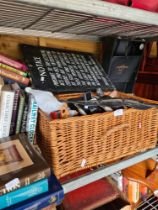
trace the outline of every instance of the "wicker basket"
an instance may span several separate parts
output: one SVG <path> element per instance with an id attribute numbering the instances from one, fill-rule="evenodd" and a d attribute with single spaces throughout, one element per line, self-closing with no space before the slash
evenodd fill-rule
<path id="1" fill-rule="evenodd" d="M 37 129 L 38 138 L 38 142 L 44 156 L 50 165 L 54 170 L 54 172 L 58 178 L 73 172 L 78 171 L 84 168 L 88 168 L 109 162 L 126 156 L 152 148 L 156 146 L 158 126 L 157 127 L 158 117 L 158 112 L 156 108 L 152 108 L 147 110 L 138 110 L 132 108 L 125 110 L 123 116 L 114 116 L 114 112 L 73 117 L 71 118 L 54 120 L 50 121 L 41 110 L 39 113 L 39 117 Z M 129 95 L 119 93 L 119 96 L 124 97 L 123 96 L 137 98 L 146 101 L 143 99 Z"/>

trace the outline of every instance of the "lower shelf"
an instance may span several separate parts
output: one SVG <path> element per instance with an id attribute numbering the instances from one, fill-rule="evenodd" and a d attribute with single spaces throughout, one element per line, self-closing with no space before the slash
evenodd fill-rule
<path id="1" fill-rule="evenodd" d="M 152 157 L 156 156 L 158 153 L 158 147 L 154 148 L 145 152 L 139 153 L 134 156 L 119 161 L 107 166 L 101 167 L 98 169 L 77 178 L 73 179 L 70 181 L 63 184 L 62 186 L 64 190 L 64 193 L 67 193 L 72 191 L 76 189 L 91 183 L 100 179 L 104 177 L 112 174 L 118 171 L 133 165 L 137 163 Z"/>

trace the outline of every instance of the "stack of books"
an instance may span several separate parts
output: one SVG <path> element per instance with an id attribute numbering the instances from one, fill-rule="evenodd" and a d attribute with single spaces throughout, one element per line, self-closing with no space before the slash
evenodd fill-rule
<path id="1" fill-rule="evenodd" d="M 51 171 L 47 164 L 40 154 L 34 149 L 33 145 L 29 143 L 27 136 L 24 134 L 20 134 L 0 139 L 0 209 L 11 210 L 42 209 L 52 204 L 58 205 L 62 202 L 64 197 L 64 193 L 62 188 L 59 182 Z"/>
<path id="2" fill-rule="evenodd" d="M 50 169 L 45 161 L 42 157 L 34 148 L 29 142 L 25 134 L 22 133 L 20 134 L 0 139 L 0 210 L 11 206 L 15 204 L 31 198 L 46 192 L 48 192 L 49 188 L 48 181 L 48 177 L 50 177 Z"/>
<path id="3" fill-rule="evenodd" d="M 37 146 L 35 140 L 35 134 L 38 109 L 37 104 L 32 95 L 25 92 L 24 88 L 30 84 L 29 74 L 26 65 L 2 55 L 0 55 L 0 209 L 11 210 L 15 209 L 19 210 L 32 209 L 42 209 L 52 204 L 56 206 L 60 204 L 64 197 L 64 193 L 60 184 L 37 149 Z"/>
<path id="4" fill-rule="evenodd" d="M 17 82 L 23 86 L 28 86 L 30 82 L 30 80 L 28 77 L 29 74 L 26 65 L 20 62 L 13 59 L 0 54 L 0 76 L 4 77 L 4 78 L 7 83 L 11 83 L 16 81 Z"/>
<path id="5" fill-rule="evenodd" d="M 38 109 L 37 104 L 34 98 L 29 94 L 25 94 L 24 88 L 30 84 L 29 74 L 25 65 L 7 57 L 0 55 L 0 138 L 10 136 L 8 135 L 13 135 L 17 134 L 21 132 L 27 132 L 29 141 L 34 144 L 35 131 L 37 119 L 37 113 Z"/>
<path id="6" fill-rule="evenodd" d="M 39 210 L 43 210 L 48 207 L 50 207 L 50 210 L 54 210 L 55 208 L 53 207 L 60 205 L 62 202 L 64 198 L 64 193 L 63 189 L 53 173 L 52 173 L 48 180 L 48 182 L 49 188 L 47 192 L 41 194 L 29 199 L 22 202 L 16 204 L 10 207 L 4 209 L 7 210 L 29 210 L 35 210 L 33 209 Z"/>

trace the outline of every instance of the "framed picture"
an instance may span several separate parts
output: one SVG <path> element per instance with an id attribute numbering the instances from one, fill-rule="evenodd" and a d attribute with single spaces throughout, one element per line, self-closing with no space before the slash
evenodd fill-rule
<path id="1" fill-rule="evenodd" d="M 0 144 L 0 175 L 2 175 L 15 171 L 15 167 L 17 171 L 18 170 L 19 170 L 29 166 L 33 164 L 33 162 L 27 153 L 20 141 L 17 139 L 18 140 L 8 141 Z"/>

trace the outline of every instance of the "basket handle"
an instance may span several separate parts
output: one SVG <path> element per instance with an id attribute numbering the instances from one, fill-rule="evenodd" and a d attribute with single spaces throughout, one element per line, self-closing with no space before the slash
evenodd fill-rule
<path id="1" fill-rule="evenodd" d="M 127 123 L 123 123 L 125 124 L 121 124 L 116 126 L 112 128 L 107 131 L 106 132 L 103 136 L 103 137 L 108 136 L 109 136 L 113 133 L 125 128 L 130 128 L 130 125 Z"/>

